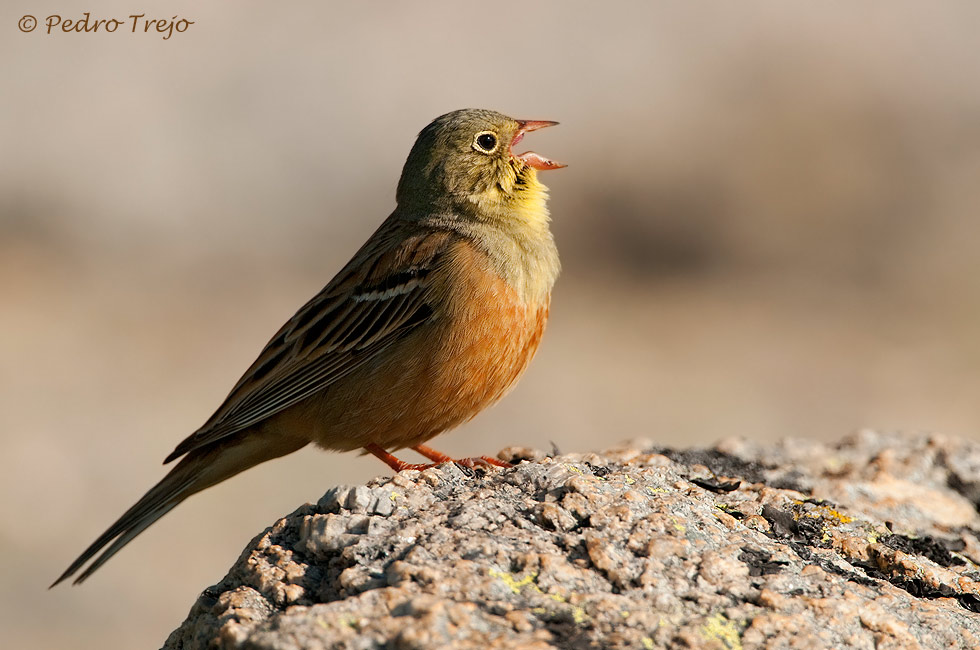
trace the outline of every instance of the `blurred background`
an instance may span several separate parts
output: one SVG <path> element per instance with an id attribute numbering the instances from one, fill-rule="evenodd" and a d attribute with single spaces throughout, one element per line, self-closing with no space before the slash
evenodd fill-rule
<path id="1" fill-rule="evenodd" d="M 255 0 L 221 3 L 91 0 L 86 4 L 12 0 L 0 12 L 0 542 L 4 555 L 0 619 L 7 647 L 135 648 L 160 646 L 185 615 L 199 591 L 219 580 L 254 533 L 337 483 L 360 483 L 388 471 L 378 460 L 307 450 L 255 469 L 188 501 L 134 542 L 81 588 L 45 588 L 93 538 L 164 474 L 161 458 L 208 417 L 274 331 L 336 272 L 393 207 L 395 183 L 415 135 L 435 115 L 466 106 L 493 108 L 520 118 L 560 120 L 562 126 L 528 136 L 526 146 L 570 165 L 545 176 L 564 266 L 543 347 L 522 383 L 505 401 L 435 445 L 456 456 L 490 453 L 510 444 L 586 452 L 640 435 L 668 445 L 704 445 L 726 436 L 838 438 L 862 426 L 980 437 L 980 3 L 661 2 L 322 3 L 285 7 Z M 85 10 L 98 17 L 186 18 L 195 22 L 184 34 L 43 33 L 46 15 L 80 18 Z M 22 14 L 35 14 L 43 24 L 31 34 L 16 28 Z"/>

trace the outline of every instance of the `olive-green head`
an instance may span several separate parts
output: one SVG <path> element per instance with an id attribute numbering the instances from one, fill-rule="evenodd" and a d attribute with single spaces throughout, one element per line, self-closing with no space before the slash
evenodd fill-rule
<path id="1" fill-rule="evenodd" d="M 543 195 L 545 188 L 536 180 L 536 170 L 555 169 L 566 166 L 531 152 L 516 155 L 512 149 L 527 132 L 556 124 L 556 122 L 517 120 L 491 110 L 477 109 L 464 109 L 448 113 L 435 119 L 421 131 L 406 161 L 398 186 L 396 198 L 400 207 L 483 213 L 505 210 L 512 204 L 518 206 L 538 194 Z"/>

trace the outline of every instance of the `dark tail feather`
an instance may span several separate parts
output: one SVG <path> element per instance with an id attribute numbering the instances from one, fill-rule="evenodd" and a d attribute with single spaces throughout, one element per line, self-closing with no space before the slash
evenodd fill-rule
<path id="1" fill-rule="evenodd" d="M 78 585 L 140 533 L 176 506 L 186 498 L 204 487 L 195 488 L 196 481 L 193 473 L 187 471 L 189 458 L 174 469 L 126 512 L 107 530 L 88 547 L 51 586 L 52 587 L 72 576 L 104 547 L 112 543 L 91 565 L 73 581 Z"/>
<path id="2" fill-rule="evenodd" d="M 235 443 L 228 440 L 193 451 L 183 458 L 172 470 L 84 551 L 49 588 L 54 586 L 73 576 L 91 559 L 102 552 L 72 583 L 81 583 L 126 545 L 147 528 L 188 497 L 264 461 L 296 451 L 306 444 L 306 440 L 273 439 L 254 432 Z"/>

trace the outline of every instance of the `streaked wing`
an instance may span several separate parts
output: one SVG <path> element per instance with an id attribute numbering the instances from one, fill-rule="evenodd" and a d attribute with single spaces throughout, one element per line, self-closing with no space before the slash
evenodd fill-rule
<path id="1" fill-rule="evenodd" d="M 301 401 L 351 373 L 393 343 L 432 317 L 432 273 L 443 260 L 449 236 L 442 232 L 408 238 L 396 244 L 381 229 L 337 277 L 284 325 L 238 382 L 219 409 L 203 427 L 179 444 L 164 462 L 168 462 L 188 452 L 245 429 Z"/>

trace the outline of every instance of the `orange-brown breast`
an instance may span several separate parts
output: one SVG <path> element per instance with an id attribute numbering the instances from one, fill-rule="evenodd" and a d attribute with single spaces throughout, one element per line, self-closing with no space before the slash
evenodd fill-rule
<path id="1" fill-rule="evenodd" d="M 304 409 L 318 445 L 330 449 L 356 449 L 372 442 L 390 450 L 416 445 L 469 419 L 504 396 L 526 369 L 540 342 L 548 318 L 549 302 L 526 304 L 512 288 L 493 271 L 488 260 L 465 243 L 457 243 L 445 275 L 446 286 L 436 288 L 441 303 L 432 320 L 381 354 L 378 359 L 311 399 L 312 409 Z"/>

